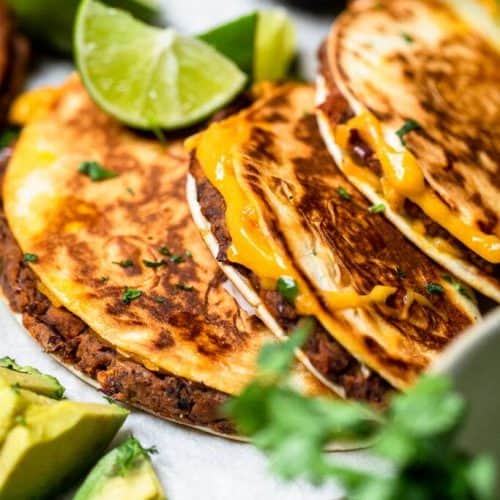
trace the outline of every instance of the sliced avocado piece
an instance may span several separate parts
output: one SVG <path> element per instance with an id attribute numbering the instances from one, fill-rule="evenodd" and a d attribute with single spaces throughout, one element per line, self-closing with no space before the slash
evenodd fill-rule
<path id="1" fill-rule="evenodd" d="M 18 365 L 11 357 L 0 358 L 0 379 L 4 380 L 11 385 L 26 389 L 56 399 L 61 399 L 65 390 L 64 388 L 55 377 L 43 373 L 32 367 Z"/>
<path id="2" fill-rule="evenodd" d="M 111 451 L 98 462 L 72 500 L 165 500 L 166 497 L 149 458 L 149 454 L 155 451 L 154 449 L 146 449 L 132 436 L 119 446 Z"/>
<path id="3" fill-rule="evenodd" d="M 0 451 L 0 499 L 5 500 L 34 500 L 51 499 L 84 475 L 98 459 L 114 437 L 128 415 L 127 411 L 117 406 L 75 402 L 67 400 L 62 400 L 50 405 L 29 405 L 25 411 L 23 425 L 18 425 L 10 430 Z"/>
<path id="4" fill-rule="evenodd" d="M 55 403 L 55 400 L 24 390 L 13 387 L 4 384 L 0 389 L 0 447 L 11 429 L 17 425 L 23 424 L 25 420 L 25 412 L 29 406 L 33 404 L 38 405 L 43 405 Z"/>

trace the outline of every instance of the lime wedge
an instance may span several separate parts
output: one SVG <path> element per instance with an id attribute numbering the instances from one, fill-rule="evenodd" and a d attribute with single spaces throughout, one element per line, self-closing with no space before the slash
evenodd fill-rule
<path id="1" fill-rule="evenodd" d="M 7 0 L 7 4 L 11 7 L 20 23 L 22 29 L 30 36 L 59 52 L 71 55 L 73 36 L 73 25 L 80 0 Z M 107 0 L 107 3 L 115 4 L 146 21 L 151 22 L 157 17 L 159 10 L 158 0 Z"/>
<path id="2" fill-rule="evenodd" d="M 198 36 L 199 39 L 209 44 L 234 62 L 243 71 L 251 77 L 253 70 L 255 36 L 259 13 L 255 12 L 249 14 L 228 22 Z"/>
<path id="3" fill-rule="evenodd" d="M 255 82 L 266 80 L 278 80 L 287 76 L 293 59 L 296 52 L 296 37 L 295 28 L 293 24 L 283 11 L 279 10 L 271 10 L 269 11 L 260 11 L 258 20 L 255 43 L 254 69 L 253 73 Z"/>
<path id="4" fill-rule="evenodd" d="M 280 80 L 288 77 L 291 62 L 296 52 L 295 29 L 290 19 L 280 10 L 272 10 L 268 11 L 260 11 L 249 14 L 228 22 L 198 36 L 202 40 L 211 45 L 238 65 L 241 70 L 256 81 L 265 80 Z"/>
<path id="5" fill-rule="evenodd" d="M 236 65 L 200 40 L 179 36 L 173 29 L 161 29 L 143 24 L 124 11 L 108 7 L 95 0 L 83 0 L 78 12 L 75 28 L 75 51 L 76 61 L 85 86 L 98 105 L 106 111 L 128 125 L 146 129 L 171 129 L 184 127 L 199 121 L 227 103 L 243 88 L 246 78 Z"/>

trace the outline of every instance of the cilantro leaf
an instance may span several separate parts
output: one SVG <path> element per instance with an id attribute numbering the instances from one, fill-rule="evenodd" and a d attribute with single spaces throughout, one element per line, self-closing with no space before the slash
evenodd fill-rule
<path id="1" fill-rule="evenodd" d="M 407 32 L 403 32 L 402 31 L 401 36 L 406 42 L 410 44 L 414 42 L 414 37 L 408 33 Z"/>
<path id="2" fill-rule="evenodd" d="M 123 476 L 131 469 L 134 468 L 141 459 L 147 458 L 152 454 L 157 453 L 156 447 L 144 448 L 136 438 L 130 437 L 117 448 L 118 454 L 116 461 L 116 464 L 119 470 L 119 474 Z"/>
<path id="3" fill-rule="evenodd" d="M 23 261 L 25 262 L 29 262 L 34 263 L 38 262 L 39 258 L 37 254 L 31 253 L 24 253 L 23 257 Z"/>
<path id="4" fill-rule="evenodd" d="M 400 141 L 403 146 L 406 146 L 405 135 L 411 131 L 421 129 L 421 125 L 416 121 L 412 119 L 411 119 L 407 121 L 406 121 L 404 125 L 396 131 L 396 135 L 399 137 Z"/>
<path id="5" fill-rule="evenodd" d="M 173 255 L 172 254 L 170 250 L 166 247 L 163 246 L 158 248 L 158 252 L 161 254 L 169 257 Z"/>
<path id="6" fill-rule="evenodd" d="M 134 262 L 130 259 L 125 259 L 127 260 L 118 261 L 114 261 L 112 262 L 113 264 L 118 265 L 123 268 L 127 268 L 132 267 L 134 266 Z"/>
<path id="7" fill-rule="evenodd" d="M 427 283 L 425 286 L 425 287 L 429 294 L 441 294 L 445 291 L 444 290 L 443 286 L 437 283 Z"/>
<path id="8" fill-rule="evenodd" d="M 340 186 L 337 190 L 338 193 L 341 198 L 347 201 L 349 201 L 351 200 L 351 196 L 348 192 L 344 187 Z"/>
<path id="9" fill-rule="evenodd" d="M 122 302 L 127 305 L 131 303 L 132 301 L 137 299 L 141 296 L 143 292 L 132 288 L 126 287 L 122 295 Z"/>
<path id="10" fill-rule="evenodd" d="M 457 280 L 452 276 L 448 274 L 442 274 L 442 278 L 453 286 L 461 295 L 470 300 L 473 300 L 470 292 L 464 284 Z"/>
<path id="11" fill-rule="evenodd" d="M 296 281 L 292 277 L 286 276 L 281 276 L 277 282 L 277 290 L 289 303 L 293 304 L 299 292 L 298 285 Z"/>
<path id="12" fill-rule="evenodd" d="M 379 203 L 369 207 L 369 212 L 372 213 L 381 213 L 385 211 L 385 204 L 381 203 Z"/>
<path id="13" fill-rule="evenodd" d="M 268 456 L 271 470 L 286 479 L 303 476 L 314 482 L 334 479 L 340 482 L 348 492 L 348 498 L 359 500 L 396 500 L 403 499 L 428 500 L 443 499 L 492 500 L 495 481 L 495 466 L 489 457 L 472 458 L 462 453 L 455 443 L 465 412 L 465 403 L 459 395 L 453 392 L 449 380 L 443 377 L 424 376 L 406 393 L 394 396 L 387 411 L 378 412 L 367 406 L 347 401 L 305 396 L 293 390 L 288 381 L 294 350 L 303 343 L 307 336 L 302 325 L 286 342 L 264 347 L 259 360 L 259 372 L 256 379 L 224 407 L 226 414 L 234 420 L 240 433 L 250 437 L 253 443 Z M 333 440 L 346 440 L 372 439 L 374 443 L 371 454 L 384 463 L 386 471 L 383 475 L 366 472 L 331 459 L 324 452 L 325 446 Z"/>
<path id="14" fill-rule="evenodd" d="M 155 261 L 151 261 L 144 259 L 142 261 L 145 266 L 151 268 L 155 269 L 160 267 L 166 264 L 166 262 L 165 260 Z"/>
<path id="15" fill-rule="evenodd" d="M 88 176 L 93 182 L 97 182 L 117 177 L 118 173 L 107 170 L 101 166 L 98 162 L 94 161 L 84 161 L 80 166 L 78 170 L 81 173 Z"/>

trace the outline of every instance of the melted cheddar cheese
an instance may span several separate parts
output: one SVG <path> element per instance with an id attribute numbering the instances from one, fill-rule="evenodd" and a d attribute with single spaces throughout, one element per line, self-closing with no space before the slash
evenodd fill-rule
<path id="1" fill-rule="evenodd" d="M 474 252 L 486 260 L 493 263 L 500 263 L 500 239 L 495 236 L 483 233 L 475 224 L 465 221 L 448 207 L 427 185 L 422 171 L 414 155 L 407 149 L 397 150 L 386 142 L 380 123 L 375 116 L 368 112 L 364 112 L 350 120 L 345 124 L 337 126 L 335 133 L 336 140 L 340 147 L 346 150 L 351 130 L 357 130 L 368 143 L 375 153 L 382 167 L 382 179 L 377 181 L 377 188 L 396 211 L 402 199 L 407 198 L 419 206 L 428 216 Z M 345 170 L 347 174 L 359 178 L 362 182 L 367 183 L 374 187 L 374 175 L 365 168 L 361 168 L 353 163 L 351 159 L 346 159 Z"/>
<path id="2" fill-rule="evenodd" d="M 260 211 L 258 203 L 250 192 L 246 191 L 239 180 L 235 166 L 241 159 L 242 146 L 249 138 L 250 127 L 243 117 L 237 115 L 225 121 L 213 124 L 204 132 L 186 141 L 187 149 L 196 150 L 197 158 L 207 178 L 223 197 L 226 204 L 226 223 L 232 242 L 227 254 L 229 260 L 248 268 L 258 276 L 263 287 L 267 289 L 274 289 L 279 278 L 285 276 L 292 278 L 298 285 L 298 295 L 294 303 L 299 314 L 316 316 L 322 321 L 324 315 L 317 297 L 311 292 L 287 256 L 281 249 L 267 229 Z M 375 286 L 369 294 L 361 295 L 351 288 L 339 290 L 321 290 L 321 294 L 328 307 L 335 310 L 362 307 L 375 302 L 383 302 L 397 289 L 387 286 Z"/>

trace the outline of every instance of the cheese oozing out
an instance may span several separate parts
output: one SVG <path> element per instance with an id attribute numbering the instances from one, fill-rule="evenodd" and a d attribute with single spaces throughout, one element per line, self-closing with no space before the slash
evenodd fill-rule
<path id="1" fill-rule="evenodd" d="M 239 180 L 236 165 L 241 159 L 242 146 L 249 138 L 250 127 L 243 117 L 237 115 L 222 122 L 212 124 L 206 131 L 188 140 L 186 144 L 188 149 L 193 150 L 207 178 L 223 197 L 226 205 L 226 223 L 232 241 L 227 253 L 228 259 L 249 269 L 260 278 L 261 286 L 267 289 L 274 289 L 280 277 L 291 277 L 297 284 L 298 294 L 295 300 L 295 306 L 299 314 L 316 316 L 320 319 L 325 316 L 318 299 L 301 277 L 287 255 L 281 249 L 267 229 L 257 201 Z M 378 302 L 383 302 L 396 291 L 395 287 L 376 285 L 368 295 L 360 295 L 351 287 L 339 290 L 321 290 L 321 296 L 330 309 L 336 310 L 362 307 Z"/>
<path id="2" fill-rule="evenodd" d="M 393 208 L 397 210 L 401 200 L 407 198 L 420 207 L 426 215 L 445 229 L 452 235 L 479 256 L 491 263 L 500 263 L 500 239 L 493 235 L 486 234 L 479 229 L 475 223 L 466 221 L 446 205 L 433 191 L 427 184 L 422 171 L 415 156 L 406 148 L 398 151 L 386 142 L 381 125 L 375 116 L 367 111 L 363 111 L 346 123 L 336 127 L 334 131 L 336 141 L 343 150 L 347 151 L 350 132 L 356 129 L 373 150 L 382 167 L 382 178 L 380 179 L 366 168 L 356 165 L 352 158 L 346 156 L 343 167 L 347 175 L 351 175 L 381 192 Z"/>

